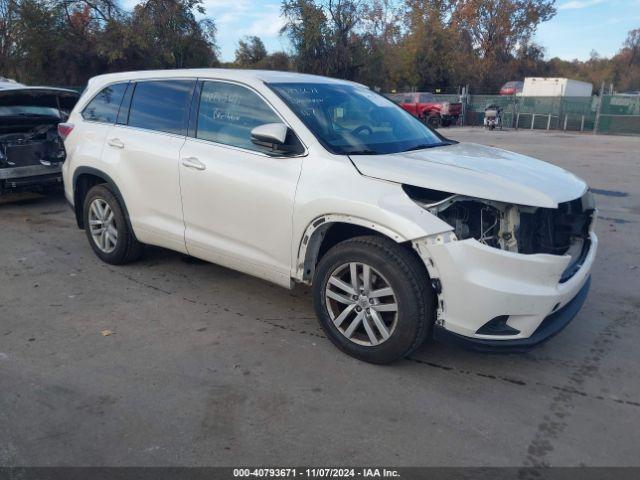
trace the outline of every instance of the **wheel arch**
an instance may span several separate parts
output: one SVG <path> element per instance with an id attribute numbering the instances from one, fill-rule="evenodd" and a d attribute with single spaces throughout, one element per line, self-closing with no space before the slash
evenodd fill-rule
<path id="1" fill-rule="evenodd" d="M 83 210 L 84 198 L 91 187 L 100 184 L 107 184 L 120 203 L 123 209 L 126 220 L 130 226 L 130 220 L 128 211 L 123 197 L 115 181 L 106 173 L 96 168 L 83 166 L 78 168 L 74 171 L 73 178 L 73 187 L 74 209 L 77 224 L 80 229 L 84 228 Z"/>
<path id="2" fill-rule="evenodd" d="M 311 284 L 316 266 L 324 254 L 334 245 L 349 238 L 365 235 L 375 235 L 389 238 L 397 243 L 403 243 L 409 241 L 397 232 L 387 227 L 358 217 L 336 214 L 329 214 L 318 217 L 310 223 L 299 243 L 294 280 L 304 283 Z"/>

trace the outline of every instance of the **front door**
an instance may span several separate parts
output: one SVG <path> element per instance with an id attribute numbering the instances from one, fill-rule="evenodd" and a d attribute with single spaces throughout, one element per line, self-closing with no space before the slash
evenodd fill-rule
<path id="1" fill-rule="evenodd" d="M 260 95 L 248 88 L 234 83 L 206 81 L 202 86 L 195 138 L 188 138 L 181 151 L 180 172 L 186 243 L 189 254 L 288 286 L 290 282 L 291 257 L 292 216 L 296 188 L 302 165 L 302 157 L 269 157 L 266 149 L 251 143 L 250 131 L 256 126 L 271 123 L 283 123 L 281 119 Z"/>

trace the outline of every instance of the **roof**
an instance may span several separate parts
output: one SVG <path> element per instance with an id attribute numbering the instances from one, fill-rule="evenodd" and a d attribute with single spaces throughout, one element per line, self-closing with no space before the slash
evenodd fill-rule
<path id="1" fill-rule="evenodd" d="M 119 81 L 139 79 L 184 77 L 189 78 L 205 78 L 229 80 L 234 80 L 249 84 L 258 82 L 263 83 L 285 83 L 289 82 L 302 83 L 339 83 L 360 85 L 354 82 L 315 75 L 279 71 L 263 70 L 211 68 L 207 69 L 184 69 L 162 70 L 132 71 L 106 74 L 91 78 L 90 83 L 97 82 L 101 84 Z"/>

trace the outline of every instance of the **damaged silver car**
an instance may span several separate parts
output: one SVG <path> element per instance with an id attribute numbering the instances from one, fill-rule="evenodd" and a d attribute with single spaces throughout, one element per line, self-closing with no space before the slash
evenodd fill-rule
<path id="1" fill-rule="evenodd" d="M 40 188 L 61 183 L 61 166 L 66 156 L 63 143 L 58 133 L 58 125 L 65 121 L 80 96 L 75 90 L 45 87 L 29 87 L 13 82 L 2 82 L 0 89 L 0 193 L 23 188 Z"/>

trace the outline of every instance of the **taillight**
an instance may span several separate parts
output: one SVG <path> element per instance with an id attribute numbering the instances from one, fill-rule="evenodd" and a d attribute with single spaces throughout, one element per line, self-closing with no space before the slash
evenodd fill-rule
<path id="1" fill-rule="evenodd" d="M 70 123 L 59 123 L 58 126 L 58 133 L 60 137 L 64 140 L 65 140 L 72 131 L 74 127 L 74 124 Z"/>

